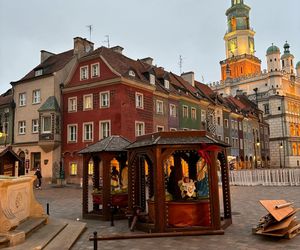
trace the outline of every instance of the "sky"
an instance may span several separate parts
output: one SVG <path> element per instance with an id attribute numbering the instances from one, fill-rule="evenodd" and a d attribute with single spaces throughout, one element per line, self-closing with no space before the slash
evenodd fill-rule
<path id="1" fill-rule="evenodd" d="M 10 82 L 18 80 L 40 63 L 40 51 L 45 50 L 55 53 L 59 53 L 73 48 L 73 38 L 78 36 L 90 39 L 88 25 L 92 25 L 92 35 L 91 39 L 95 44 L 95 48 L 102 46 L 107 46 L 106 38 L 109 34 L 110 46 L 121 45 L 124 49 L 123 53 L 127 56 L 134 59 L 152 57 L 155 64 L 175 73 L 180 74 L 179 55 L 183 57 L 182 66 L 182 72 L 195 71 L 195 79 L 209 83 L 221 79 L 219 62 L 225 59 L 225 44 L 223 38 L 226 31 L 226 18 L 225 13 L 231 4 L 231 0 L 105 0 L 28 0 L 24 1 L 16 0 L 0 0 L 0 94 L 11 87 Z M 244 0 L 244 2 L 252 8 L 250 14 L 250 24 L 256 32 L 255 38 L 256 54 L 262 61 L 262 69 L 266 68 L 265 57 L 267 48 L 273 43 L 282 50 L 286 39 L 291 46 L 291 52 L 295 57 L 295 65 L 300 59 L 300 0 Z"/>

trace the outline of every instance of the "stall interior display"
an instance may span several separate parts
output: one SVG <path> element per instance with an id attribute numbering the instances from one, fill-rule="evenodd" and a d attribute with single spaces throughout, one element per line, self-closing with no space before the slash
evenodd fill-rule
<path id="1" fill-rule="evenodd" d="M 192 231 L 201 234 L 220 234 L 224 233 L 224 229 L 231 224 L 230 190 L 229 190 L 227 158 L 225 149 L 228 145 L 216 139 L 205 131 L 182 131 L 178 132 L 161 132 L 140 137 L 133 143 L 127 147 L 129 154 L 128 158 L 129 178 L 128 194 L 129 196 L 129 211 L 138 209 L 142 212 L 136 223 L 136 227 L 142 230 L 147 231 L 163 233 L 167 232 Z M 221 184 L 219 187 L 217 170 L 221 172 Z M 224 204 L 221 215 L 220 203 Z M 219 197 L 223 197 L 223 202 L 219 201 Z"/>

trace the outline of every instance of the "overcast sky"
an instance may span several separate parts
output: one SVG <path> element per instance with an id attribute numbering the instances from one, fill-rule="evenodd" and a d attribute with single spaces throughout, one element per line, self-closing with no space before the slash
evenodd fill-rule
<path id="1" fill-rule="evenodd" d="M 226 29 L 226 18 L 225 13 L 231 4 L 231 0 L 109 0 L 0 0 L 0 94 L 10 87 L 10 82 L 18 80 L 39 63 L 40 57 L 40 50 L 44 50 L 59 53 L 73 48 L 73 38 L 77 36 L 89 38 L 88 24 L 93 25 L 92 40 L 96 47 L 107 45 L 105 36 L 109 34 L 111 46 L 119 45 L 124 47 L 124 54 L 134 59 L 148 57 L 154 58 L 154 63 L 172 72 L 179 73 L 179 55 L 183 56 L 183 71 L 194 71 L 198 80 L 204 79 L 206 83 L 220 80 L 220 70 L 219 61 L 225 59 L 225 47 L 223 39 Z M 252 8 L 250 22 L 255 31 L 256 54 L 263 62 L 263 68 L 265 68 L 265 57 L 266 49 L 273 43 L 282 49 L 286 40 L 291 44 L 291 52 L 295 57 L 295 63 L 300 61 L 300 0 L 244 0 Z"/>

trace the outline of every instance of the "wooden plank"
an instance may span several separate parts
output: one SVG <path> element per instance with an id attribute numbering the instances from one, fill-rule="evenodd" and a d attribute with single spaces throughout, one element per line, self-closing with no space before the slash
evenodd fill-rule
<path id="1" fill-rule="evenodd" d="M 284 219 L 280 222 L 267 227 L 263 232 L 270 232 L 283 229 L 286 228 L 290 227 L 289 226 L 295 218 L 295 216 L 291 215 L 293 216 L 288 217 Z"/>
<path id="2" fill-rule="evenodd" d="M 276 209 L 276 206 L 279 205 L 285 204 L 288 202 L 284 200 L 260 200 L 260 202 L 271 215 L 278 221 L 280 221 L 291 214 L 294 210 L 294 208 L 292 207 L 285 207 L 278 209 Z"/>

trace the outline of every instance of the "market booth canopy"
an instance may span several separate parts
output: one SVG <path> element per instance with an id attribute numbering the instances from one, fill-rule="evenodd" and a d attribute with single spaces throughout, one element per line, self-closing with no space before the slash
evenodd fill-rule
<path id="1" fill-rule="evenodd" d="M 182 232 L 197 234 L 221 234 L 225 228 L 231 224 L 231 208 L 227 158 L 225 149 L 228 145 L 216 139 L 206 131 L 179 131 L 177 132 L 160 132 L 139 137 L 127 147 L 128 153 L 128 174 L 129 180 L 128 193 L 129 211 L 136 215 L 136 210 L 141 211 L 136 224 L 137 228 L 149 232 L 165 233 Z M 219 197 L 223 196 L 223 215 L 221 216 Z M 218 169 L 220 170 L 222 184 L 219 189 L 218 178 Z"/>
<path id="2" fill-rule="evenodd" d="M 127 150 L 125 149 L 131 142 L 121 136 L 114 136 L 114 135 L 104 139 L 81 150 L 79 153 L 83 155 L 83 209 L 82 213 L 84 218 L 88 218 L 99 217 L 105 220 L 108 220 L 110 216 L 110 207 L 112 206 L 127 207 L 128 201 L 128 194 L 126 185 L 128 181 L 124 179 L 127 171 L 126 163 L 127 159 Z M 93 187 L 92 198 L 93 196 L 93 209 L 89 211 L 88 203 L 89 197 L 88 189 L 89 181 L 89 175 L 92 175 Z"/>

